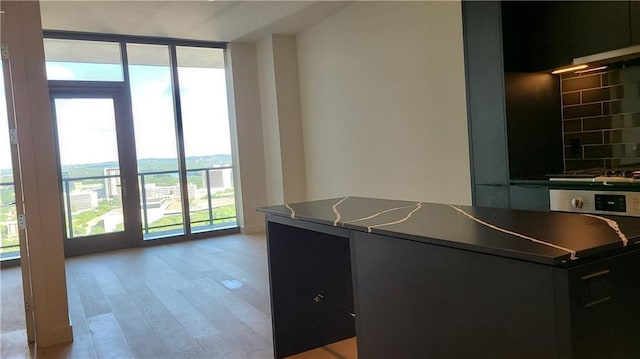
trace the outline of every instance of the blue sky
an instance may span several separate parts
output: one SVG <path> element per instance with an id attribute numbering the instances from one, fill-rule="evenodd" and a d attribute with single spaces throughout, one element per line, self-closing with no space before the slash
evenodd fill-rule
<path id="1" fill-rule="evenodd" d="M 212 68 L 179 68 L 180 93 L 182 105 L 186 156 L 199 156 L 217 154 L 230 154 L 230 138 L 226 94 L 226 83 L 224 69 Z M 139 158 L 176 158 L 175 130 L 172 94 L 169 68 L 164 66 L 152 66 L 132 65 L 130 69 L 131 89 L 136 137 L 136 151 Z M 85 100 L 78 101 L 58 100 L 56 104 L 59 117 L 59 132 L 63 133 L 60 139 L 63 164 L 95 163 L 115 160 L 117 152 L 113 138 L 114 126 L 110 100 Z M 103 79 L 122 80 L 121 72 L 117 65 L 98 65 L 70 63 L 47 63 L 48 78 L 94 80 Z M 11 160 L 10 148 L 8 142 L 7 119 L 3 86 L 0 101 L 0 136 L 3 140 L 0 149 L 0 168 L 9 168 Z"/>

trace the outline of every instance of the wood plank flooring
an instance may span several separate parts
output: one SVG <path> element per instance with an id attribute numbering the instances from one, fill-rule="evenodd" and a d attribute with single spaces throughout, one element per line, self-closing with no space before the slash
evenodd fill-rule
<path id="1" fill-rule="evenodd" d="M 6 268 L 1 270 L 0 284 L 1 328 L 0 357 L 4 359 L 23 358 L 77 358 L 81 359 L 102 358 L 219 358 L 248 359 L 273 357 L 271 332 L 266 245 L 264 235 L 246 235 L 238 234 L 188 242 L 117 251 L 66 259 L 66 270 L 70 316 L 74 333 L 74 343 L 36 350 L 26 342 L 20 268 Z M 322 358 L 355 358 L 355 340 L 322 350 Z M 318 350 L 295 357 L 299 359 L 318 358 Z"/>

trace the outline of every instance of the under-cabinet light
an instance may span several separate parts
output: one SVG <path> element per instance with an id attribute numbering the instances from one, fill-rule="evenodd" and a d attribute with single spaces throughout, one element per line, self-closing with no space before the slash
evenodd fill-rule
<path id="1" fill-rule="evenodd" d="M 588 65 L 586 65 L 582 64 L 584 65 L 579 65 L 565 68 L 559 69 L 552 71 L 552 74 L 559 74 L 572 71 L 584 69 L 588 67 Z"/>
<path id="2" fill-rule="evenodd" d="M 601 66 L 599 67 L 591 68 L 578 71 L 575 72 L 578 74 L 580 74 L 595 71 L 602 70 L 607 68 L 607 66 Z"/>

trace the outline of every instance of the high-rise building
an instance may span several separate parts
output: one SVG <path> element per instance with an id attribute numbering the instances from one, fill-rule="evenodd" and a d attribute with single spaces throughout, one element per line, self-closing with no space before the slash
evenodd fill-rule
<path id="1" fill-rule="evenodd" d="M 212 191 L 222 191 L 229 188 L 233 188 L 233 174 L 231 168 L 221 168 L 219 169 L 211 169 L 203 173 L 203 182 L 206 187 L 206 178 L 207 172 L 209 177 L 209 186 Z"/>
<path id="2" fill-rule="evenodd" d="M 114 177 L 109 177 L 105 178 L 105 190 L 106 198 L 112 199 L 112 198 L 121 196 L 121 186 L 120 173 L 118 168 L 104 168 L 104 176 L 116 176 Z"/>
<path id="3" fill-rule="evenodd" d="M 76 213 L 85 211 L 97 208 L 99 204 L 98 200 L 98 196 L 96 192 L 92 191 L 83 190 L 81 191 L 72 191 L 69 196 L 71 205 L 72 212 Z"/>

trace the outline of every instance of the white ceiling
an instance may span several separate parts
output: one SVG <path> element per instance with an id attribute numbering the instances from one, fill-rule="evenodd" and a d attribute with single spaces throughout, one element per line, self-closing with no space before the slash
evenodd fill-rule
<path id="1" fill-rule="evenodd" d="M 174 38 L 211 41 L 255 41 L 270 33 L 285 34 L 296 34 L 352 3 L 347 1 L 209 1 L 205 0 L 159 1 L 148 0 L 144 1 L 98 1 L 94 0 L 74 1 L 45 0 L 40 2 L 42 21 L 44 30 L 59 30 Z"/>

